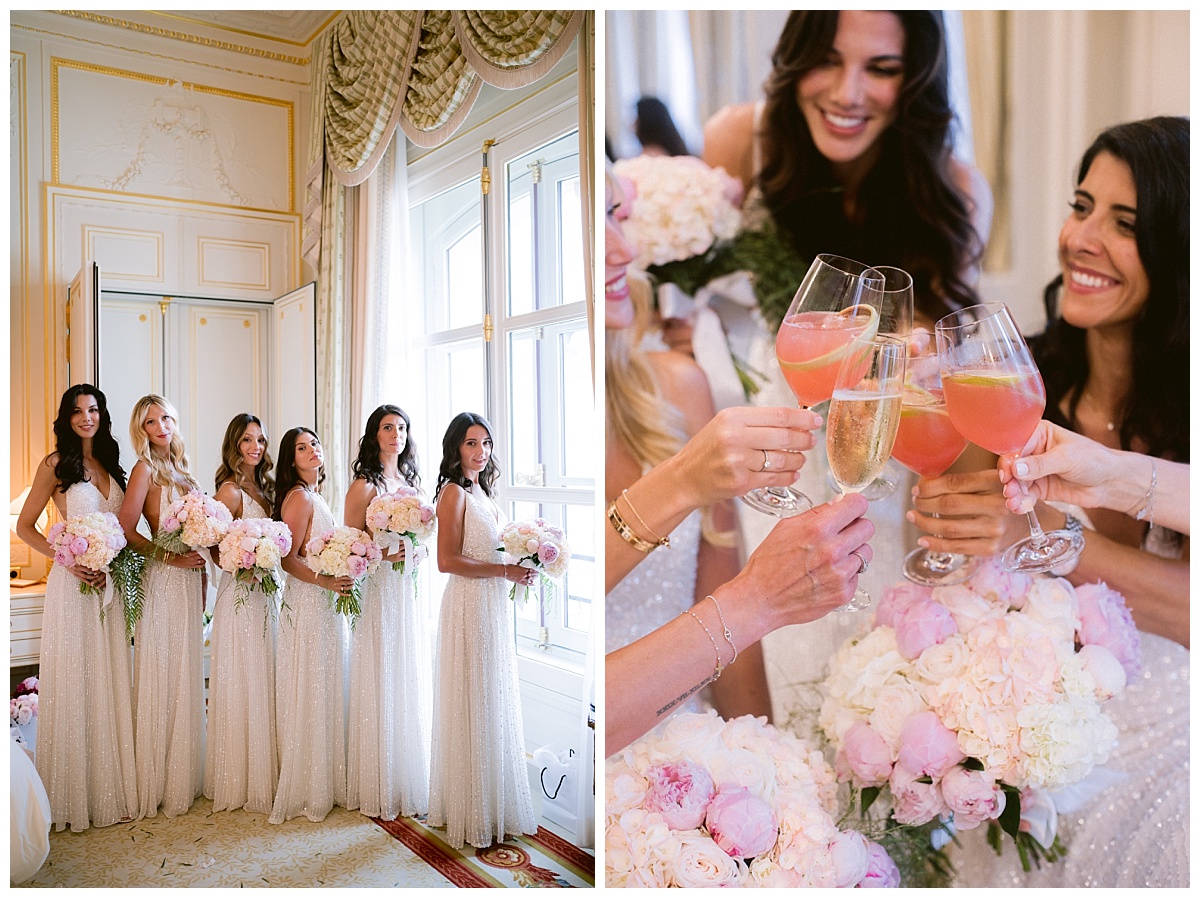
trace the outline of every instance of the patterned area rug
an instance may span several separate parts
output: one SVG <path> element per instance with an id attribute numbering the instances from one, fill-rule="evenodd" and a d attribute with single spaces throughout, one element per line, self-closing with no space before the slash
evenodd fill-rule
<path id="1" fill-rule="evenodd" d="M 485 849 L 477 849 L 468 845 L 456 850 L 444 841 L 442 832 L 426 825 L 424 817 L 375 822 L 456 886 L 466 888 L 489 887 L 552 888 L 595 887 L 595 860 L 593 856 L 542 827 L 533 835 L 523 835 Z"/>

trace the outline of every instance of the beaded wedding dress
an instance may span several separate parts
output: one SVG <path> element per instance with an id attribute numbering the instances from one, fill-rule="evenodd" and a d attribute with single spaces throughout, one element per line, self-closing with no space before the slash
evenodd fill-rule
<path id="1" fill-rule="evenodd" d="M 275 602 L 261 590 L 239 584 L 232 573 L 223 572 L 214 606 L 211 652 L 204 793 L 213 801 L 213 811 L 242 808 L 265 815 L 271 813 L 278 776 L 278 761 L 275 723 L 274 622 L 269 619 L 269 606 Z M 243 490 L 242 494 L 242 519 L 269 518 L 268 513 Z"/>
<path id="2" fill-rule="evenodd" d="M 50 800 L 51 819 L 58 830 L 82 831 L 90 825 L 107 826 L 135 815 L 138 811 L 130 682 L 130 657 L 121 598 L 117 596 L 100 616 L 103 597 L 81 593 L 79 580 L 56 563 L 48 575 L 43 613 L 39 677 L 39 737 L 37 741 L 36 766 Z M 78 482 L 67 489 L 65 496 L 68 518 L 95 512 L 119 513 L 124 494 L 118 484 L 110 479 L 107 500 L 91 482 Z"/>
<path id="3" fill-rule="evenodd" d="M 471 578 L 450 574 L 442 601 L 437 650 L 428 824 L 447 827 L 446 842 L 459 849 L 465 842 L 482 849 L 509 836 L 538 831 L 528 780 L 514 638 L 513 604 L 507 596 L 511 583 L 503 578 Z M 501 562 L 499 509 L 477 484 L 466 493 L 462 555 L 497 564 Z"/>
<path id="4" fill-rule="evenodd" d="M 428 809 L 430 720 L 429 716 L 430 652 L 410 566 L 398 572 L 386 561 L 366 580 L 360 617 L 353 632 L 350 656 L 347 808 L 387 820 L 424 814 Z M 411 543 L 405 542 L 409 555 L 412 551 Z"/>
<path id="5" fill-rule="evenodd" d="M 201 793 L 203 767 L 204 693 L 202 661 L 202 621 L 203 609 L 202 576 L 199 570 L 179 568 L 148 558 L 143 575 L 144 607 L 134 635 L 134 721 L 137 782 L 141 817 L 154 817 L 160 807 L 168 818 L 184 814 Z M 172 498 L 166 488 L 160 490 L 159 519 L 160 527 Z"/>
<path id="6" fill-rule="evenodd" d="M 346 760 L 344 682 L 345 640 L 345 617 L 334 612 L 329 590 L 290 576 L 283 595 L 289 609 L 281 613 L 276 664 L 276 700 L 280 771 L 278 786 L 269 822 L 279 824 L 300 814 L 317 823 L 324 819 L 334 805 L 346 806 Z M 310 534 L 314 535 L 334 528 L 334 516 L 321 496 L 313 494 Z"/>

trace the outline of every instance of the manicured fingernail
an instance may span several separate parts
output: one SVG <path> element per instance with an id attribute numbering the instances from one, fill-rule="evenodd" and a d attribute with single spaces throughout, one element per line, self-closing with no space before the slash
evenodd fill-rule
<path id="1" fill-rule="evenodd" d="M 911 511 L 906 512 L 905 518 L 911 523 L 915 523 L 915 512 Z"/>
<path id="2" fill-rule="evenodd" d="M 922 538 L 917 540 L 917 544 L 921 547 L 927 549 L 929 548 L 929 543 L 927 539 Z"/>
<path id="3" fill-rule="evenodd" d="M 914 486 L 911 491 L 911 495 L 915 498 L 918 497 L 919 491 L 918 487 Z"/>
<path id="4" fill-rule="evenodd" d="M 1019 461 L 1014 466 L 1015 471 L 1018 476 L 1026 476 L 1029 472 L 1029 467 L 1027 463 Z"/>

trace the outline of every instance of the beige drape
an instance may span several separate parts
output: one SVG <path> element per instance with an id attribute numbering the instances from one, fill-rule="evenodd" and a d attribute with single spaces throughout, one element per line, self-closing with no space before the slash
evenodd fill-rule
<path id="1" fill-rule="evenodd" d="M 595 174 L 595 57 L 594 48 L 595 12 L 587 11 L 582 28 L 578 56 L 579 146 L 583 252 L 586 308 L 594 388 L 596 320 L 594 286 L 595 264 L 595 186 L 593 182 Z"/>
<path id="2" fill-rule="evenodd" d="M 1009 97 L 1007 68 L 1009 23 L 1011 15 L 1008 11 L 966 10 L 962 12 L 976 164 L 992 187 L 994 198 L 994 209 L 990 235 L 983 259 L 983 271 L 1004 271 L 1011 267 L 1011 219 L 1009 173 L 1007 169 L 1008 123 L 1010 119 L 1008 108 Z"/>

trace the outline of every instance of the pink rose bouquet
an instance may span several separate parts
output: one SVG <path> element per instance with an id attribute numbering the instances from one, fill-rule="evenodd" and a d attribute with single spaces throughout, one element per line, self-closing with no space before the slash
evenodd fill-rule
<path id="1" fill-rule="evenodd" d="M 1023 865 L 1058 858 L 1062 850 L 1052 826 L 1022 824 L 1025 804 L 1034 805 L 1045 792 L 1077 783 L 1107 761 L 1117 742 L 1117 731 L 1102 703 L 1124 688 L 1128 673 L 1138 670 L 1138 636 L 1122 597 L 1102 584 L 1076 588 L 1063 578 L 1008 573 L 990 559 L 967 583 L 932 589 L 904 584 L 884 591 L 871 632 L 845 643 L 832 658 L 818 722 L 835 750 L 838 776 L 860 791 L 864 815 L 881 793 L 891 800 L 885 815 L 903 826 L 943 828 L 960 832 L 988 823 L 989 841 L 998 851 L 1002 832 L 1016 840 Z M 1049 842 L 1034 838 L 1049 832 Z"/>
<path id="2" fill-rule="evenodd" d="M 316 535 L 306 545 L 306 563 L 315 573 L 338 577 L 349 577 L 355 581 L 348 596 L 331 593 L 334 597 L 334 611 L 348 616 L 353 627 L 361 613 L 361 580 L 376 569 L 382 558 L 382 552 L 366 532 L 351 527 L 340 526 Z"/>
<path id="3" fill-rule="evenodd" d="M 273 600 L 281 597 L 281 579 L 279 567 L 283 556 L 290 552 L 292 544 L 291 531 L 285 523 L 265 518 L 244 518 L 233 521 L 219 545 L 219 565 L 221 569 L 232 574 L 239 584 L 237 608 L 246 603 L 251 591 L 257 589 Z"/>
<path id="4" fill-rule="evenodd" d="M 165 518 L 161 521 L 157 542 L 163 548 L 175 554 L 184 554 L 190 549 L 207 548 L 218 544 L 227 532 L 232 522 L 232 516 L 224 505 L 199 490 L 191 490 L 188 494 L 172 502 L 167 508 Z"/>
<path id="5" fill-rule="evenodd" d="M 606 764 L 605 885 L 616 887 L 846 887 L 885 884 L 888 874 L 885 851 L 858 833 L 838 829 L 837 782 L 823 755 L 798 738 L 749 715 L 725 722 L 712 711 L 707 714 L 678 713 L 638 741 L 608 759 Z"/>
<path id="6" fill-rule="evenodd" d="M 39 697 L 38 691 L 39 685 L 37 676 L 31 676 L 22 681 L 16 688 L 14 697 L 10 699 L 10 720 L 21 726 L 28 724 L 37 716 Z"/>
<path id="7" fill-rule="evenodd" d="M 536 571 L 553 596 L 553 580 L 561 579 L 567 572 L 570 559 L 570 551 L 562 530 L 540 517 L 507 524 L 500 532 L 501 544 L 499 550 L 511 558 L 515 564 Z M 509 599 L 515 599 L 516 584 L 510 590 Z M 524 595 L 528 598 L 528 587 Z"/>
<path id="8" fill-rule="evenodd" d="M 116 515 L 108 512 L 95 512 L 73 517 L 55 524 L 47 531 L 47 540 L 53 548 L 55 562 L 66 567 L 80 566 L 94 572 L 109 572 L 111 563 L 126 545 L 126 538 Z M 100 595 L 102 591 L 86 583 L 80 582 L 80 591 L 85 594 Z M 111 578 L 106 589 L 104 607 L 112 600 Z"/>
<path id="9" fill-rule="evenodd" d="M 402 540 L 408 539 L 413 553 L 419 544 L 428 543 L 436 529 L 436 520 L 434 507 L 422 501 L 420 492 L 412 487 L 403 486 L 394 491 L 378 495 L 367 505 L 366 522 L 376 544 L 382 549 L 384 554 L 392 554 L 398 550 Z M 404 569 L 404 561 L 392 563 L 393 569 L 399 571 Z M 415 563 L 411 566 L 414 579 L 417 573 Z M 412 552 L 407 556 L 412 559 Z"/>

